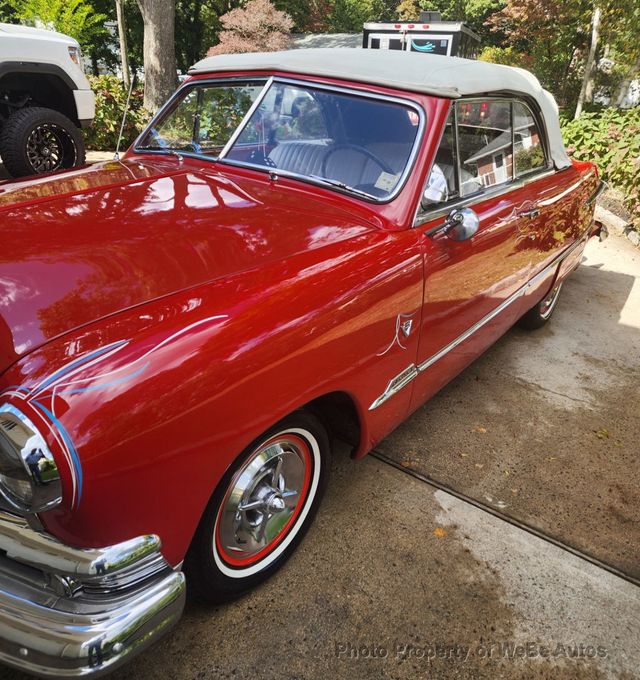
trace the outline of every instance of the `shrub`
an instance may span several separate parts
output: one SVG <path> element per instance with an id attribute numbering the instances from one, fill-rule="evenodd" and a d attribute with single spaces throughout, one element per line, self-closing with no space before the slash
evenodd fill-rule
<path id="1" fill-rule="evenodd" d="M 249 0 L 246 5 L 233 9 L 220 17 L 224 29 L 219 35 L 219 44 L 209 49 L 208 55 L 270 51 L 276 51 L 286 49 L 289 44 L 289 35 L 294 22 L 287 13 L 277 10 L 270 0 Z"/>
<path id="2" fill-rule="evenodd" d="M 86 144 L 89 149 L 98 150 L 115 150 L 128 94 L 122 83 L 117 77 L 108 75 L 89 77 L 92 88 L 96 96 L 96 116 L 92 127 L 84 130 Z M 132 93 L 130 105 L 126 119 L 120 149 L 124 150 L 132 143 L 150 118 L 150 113 L 143 108 L 143 86 L 136 86 Z"/>
<path id="3" fill-rule="evenodd" d="M 611 108 L 605 108 L 585 113 L 577 120 L 561 119 L 565 144 L 570 155 L 579 160 L 587 160 L 595 162 L 599 168 L 601 177 L 613 187 L 621 191 L 624 196 L 625 203 L 632 216 L 634 227 L 640 231 L 640 107 L 626 110 Z"/>

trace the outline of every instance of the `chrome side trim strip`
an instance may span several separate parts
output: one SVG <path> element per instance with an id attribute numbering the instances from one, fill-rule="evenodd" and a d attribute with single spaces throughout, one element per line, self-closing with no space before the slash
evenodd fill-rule
<path id="1" fill-rule="evenodd" d="M 411 364 L 388 383 L 387 387 L 381 396 L 379 397 L 370 405 L 369 410 L 374 410 L 389 399 L 396 394 L 417 377 L 418 371 L 415 364 Z"/>
<path id="2" fill-rule="evenodd" d="M 436 353 L 420 364 L 418 366 L 418 371 L 422 372 L 438 361 L 451 351 L 492 320 L 523 295 L 525 291 L 529 288 L 530 284 L 527 284 L 519 289 L 504 301 L 490 313 L 481 319 L 455 339 Z"/>
<path id="3" fill-rule="evenodd" d="M 418 365 L 412 364 L 390 381 L 385 390 L 369 407 L 370 411 L 377 408 L 415 379 L 421 373 L 437 362 L 500 314 L 512 304 L 551 274 L 572 252 L 585 243 L 586 239 L 583 235 L 520 288 L 507 298 L 488 314 L 469 328 L 447 345 Z"/>

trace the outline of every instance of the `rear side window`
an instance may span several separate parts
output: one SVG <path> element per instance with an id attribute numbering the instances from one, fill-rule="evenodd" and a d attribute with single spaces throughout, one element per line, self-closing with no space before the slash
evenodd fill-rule
<path id="1" fill-rule="evenodd" d="M 423 211 L 488 190 L 548 167 L 538 123 L 528 106 L 521 102 L 495 99 L 479 99 L 456 102 L 451 111 L 422 197 L 421 206 Z"/>
<path id="2" fill-rule="evenodd" d="M 464 197 L 485 188 L 502 184 L 512 179 L 512 144 L 511 103 L 507 101 L 489 101 L 465 102 L 458 105 L 457 117 L 460 163 L 460 196 Z"/>
<path id="3" fill-rule="evenodd" d="M 514 148 L 516 177 L 522 176 L 546 166 L 546 161 L 539 129 L 535 119 L 528 107 L 518 101 L 514 106 Z"/>

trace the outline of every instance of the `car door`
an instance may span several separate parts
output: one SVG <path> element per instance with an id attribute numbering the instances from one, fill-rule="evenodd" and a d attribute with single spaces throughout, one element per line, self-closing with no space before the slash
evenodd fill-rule
<path id="1" fill-rule="evenodd" d="M 519 226 L 523 209 L 519 184 L 514 179 L 513 154 L 513 102 L 505 97 L 458 101 L 452 108 L 427 184 L 415 227 L 421 231 L 425 276 L 421 331 L 417 361 L 418 374 L 414 385 L 413 408 L 423 402 L 474 359 L 513 323 L 521 312 L 510 302 L 527 280 L 532 266 L 531 250 L 520 248 Z M 477 223 L 464 240 L 456 240 L 456 229 L 447 229 L 447 220 L 453 212 L 462 210 Z"/>

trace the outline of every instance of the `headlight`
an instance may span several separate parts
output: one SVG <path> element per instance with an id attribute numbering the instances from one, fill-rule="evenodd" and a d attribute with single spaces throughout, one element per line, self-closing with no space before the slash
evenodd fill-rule
<path id="1" fill-rule="evenodd" d="M 30 514 L 45 511 L 58 505 L 62 501 L 61 482 L 56 463 L 43 437 L 27 416 L 13 406 L 5 403 L 0 406 L 0 496 L 9 508 L 23 514 Z"/>
<path id="2" fill-rule="evenodd" d="M 79 47 L 75 46 L 69 46 L 68 49 L 69 55 L 72 61 L 76 64 L 82 69 L 82 57 L 81 52 Z"/>

